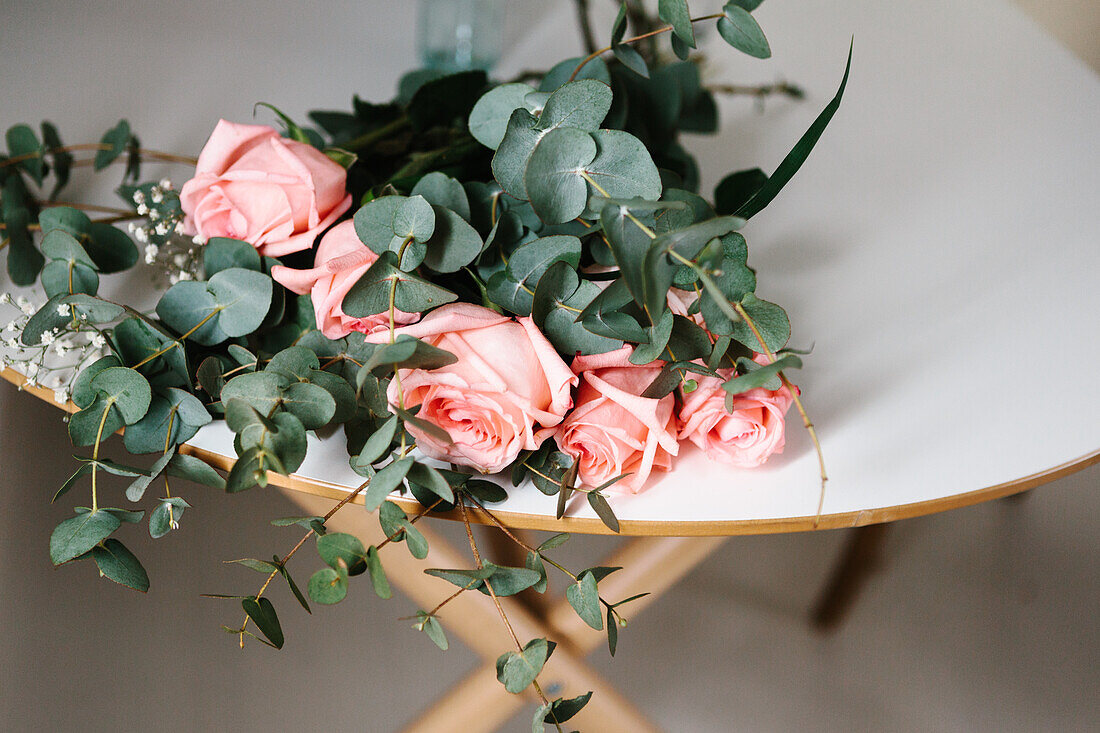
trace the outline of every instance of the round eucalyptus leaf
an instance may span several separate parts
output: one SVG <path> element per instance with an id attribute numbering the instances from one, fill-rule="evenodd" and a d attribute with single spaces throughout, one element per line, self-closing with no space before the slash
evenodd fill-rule
<path id="1" fill-rule="evenodd" d="M 121 306 L 84 294 L 75 294 L 62 298 L 60 302 L 73 307 L 78 317 L 91 323 L 99 324 L 112 322 L 121 317 L 125 311 Z"/>
<path id="2" fill-rule="evenodd" d="M 203 404 L 189 392 L 171 387 L 166 392 L 154 395 L 146 415 L 140 420 L 127 428 L 123 437 L 126 448 L 132 454 L 162 452 L 165 448 L 183 443 L 195 435 L 201 427 L 211 422 L 212 418 Z"/>
<path id="3" fill-rule="evenodd" d="M 118 367 L 123 365 L 117 356 L 111 354 L 102 357 L 84 368 L 73 382 L 71 400 L 80 408 L 87 408 L 96 399 L 97 391 L 91 384 L 93 378 L 100 372 L 110 367 Z"/>
<path id="4" fill-rule="evenodd" d="M 661 196 L 662 190 L 660 175 L 647 148 L 639 139 L 628 133 L 618 130 L 598 130 L 592 134 L 598 152 L 586 169 L 588 174 L 603 191 L 593 188 L 592 194 L 606 195 L 616 199 L 628 199 L 636 197 L 649 200 L 656 200 Z M 586 215 L 591 219 L 599 216 L 599 208 L 590 208 Z"/>
<path id="5" fill-rule="evenodd" d="M 301 346 L 292 346 L 275 354 L 266 366 L 264 371 L 281 374 L 291 380 L 297 381 L 307 379 L 312 371 L 318 369 L 320 365 L 317 355 L 309 349 Z"/>
<path id="6" fill-rule="evenodd" d="M 158 539 L 168 534 L 172 529 L 177 528 L 186 506 L 181 506 L 169 501 L 161 501 L 154 509 L 150 515 L 149 522 L 149 533 L 152 538 Z"/>
<path id="7" fill-rule="evenodd" d="M 152 395 L 149 383 L 138 371 L 124 367 L 109 367 L 97 373 L 90 382 L 90 387 L 103 394 L 112 400 L 122 417 L 126 425 L 133 425 L 145 415 L 150 405 Z"/>
<path id="8" fill-rule="evenodd" d="M 538 119 L 526 109 L 518 108 L 513 111 L 508 123 L 504 137 L 498 147 L 492 161 L 492 169 L 495 179 L 506 192 L 519 199 L 524 200 L 528 198 L 525 186 L 525 174 L 530 156 L 543 133 L 537 129 Z"/>
<path id="9" fill-rule="evenodd" d="M 80 263 L 92 269 L 96 267 L 95 263 L 73 235 L 63 229 L 53 229 L 45 234 L 41 243 L 41 251 L 49 260 L 59 260 L 72 263 Z"/>
<path id="10" fill-rule="evenodd" d="M 330 605 L 338 603 L 346 598 L 348 587 L 348 577 L 346 569 L 342 574 L 335 569 L 328 567 L 316 571 L 310 578 L 307 589 L 310 599 L 322 605 Z"/>
<path id="11" fill-rule="evenodd" d="M 508 276 L 518 283 L 526 283 L 532 290 L 547 269 L 556 261 L 565 261 L 575 268 L 579 267 L 582 248 L 580 240 L 576 237 L 568 235 L 551 235 L 527 243 L 519 247 L 511 254 L 507 266 Z"/>
<path id="12" fill-rule="evenodd" d="M 533 88 L 524 83 L 508 83 L 493 88 L 479 99 L 471 111 L 468 122 L 470 132 L 476 140 L 487 147 L 496 150 L 504 136 L 512 110 L 525 107 L 531 109 L 524 101 Z"/>
<path id="13" fill-rule="evenodd" d="M 426 175 L 418 181 L 411 192 L 411 196 L 421 196 L 434 207 L 448 208 L 468 222 L 472 220 L 469 200 L 462 184 L 457 180 L 439 171 L 435 171 Z"/>
<path id="14" fill-rule="evenodd" d="M 270 277 L 261 273 L 241 268 L 231 268 L 217 273 L 208 281 L 208 285 L 220 311 L 216 317 L 218 328 L 229 337 L 234 338 L 248 335 L 257 329 L 267 314 L 271 301 L 273 289 L 273 282 Z"/>
<path id="15" fill-rule="evenodd" d="M 345 313 L 353 317 L 360 317 L 387 312 L 392 288 L 396 308 L 408 313 L 422 312 L 457 299 L 455 294 L 428 281 L 395 268 L 396 255 L 389 253 L 380 257 L 350 290 L 345 297 L 342 306 Z"/>
<path id="16" fill-rule="evenodd" d="M 65 206 L 51 206 L 41 210 L 38 217 L 38 222 L 43 233 L 48 233 L 52 230 L 59 229 L 77 237 L 88 234 L 91 230 L 91 220 L 84 212 L 74 208 Z"/>
<path id="17" fill-rule="evenodd" d="M 329 392 L 317 385 L 304 382 L 294 382 L 284 389 L 282 397 L 282 407 L 298 418 L 306 429 L 318 429 L 327 424 L 335 414 L 336 408 L 335 400 Z"/>
<path id="18" fill-rule="evenodd" d="M 98 436 L 101 440 L 125 426 L 119 410 L 113 408 L 107 397 L 98 392 L 87 407 L 70 416 L 68 426 L 69 436 L 74 446 L 82 447 L 93 445 Z"/>
<path id="19" fill-rule="evenodd" d="M 59 565 L 79 557 L 90 550 L 121 526 L 121 520 L 110 512 L 101 509 L 96 511 L 86 512 L 62 522 L 54 530 L 50 539 L 50 557 L 54 565 Z"/>
<path id="20" fill-rule="evenodd" d="M 322 536 L 317 537 L 317 547 L 318 553 L 323 561 L 332 568 L 337 568 L 342 561 L 349 576 L 359 575 L 367 570 L 367 550 L 359 539 L 351 534 L 336 532 L 330 532 Z"/>
<path id="21" fill-rule="evenodd" d="M 435 229 L 435 214 L 432 207 L 424 197 L 419 195 L 415 195 L 401 201 L 394 212 L 391 226 L 395 237 L 403 241 L 409 239 L 419 242 L 426 242 L 432 235 Z"/>
<path id="22" fill-rule="evenodd" d="M 309 377 L 310 382 L 324 389 L 333 399 L 335 403 L 335 412 L 331 419 L 333 423 L 341 424 L 355 417 L 357 411 L 355 391 L 347 380 L 333 373 L 320 370 L 314 370 Z"/>
<path id="23" fill-rule="evenodd" d="M 211 237 L 203 247 L 203 266 L 207 279 L 220 272 L 232 268 L 240 268 L 260 272 L 262 268 L 261 256 L 255 246 L 247 242 L 235 239 L 223 237 Z"/>
<path id="24" fill-rule="evenodd" d="M 396 210 L 404 200 L 403 196 L 392 195 L 376 198 L 359 209 L 354 216 L 354 228 L 359 239 L 372 251 L 379 255 L 389 250 L 394 237 L 393 222 Z"/>
<path id="25" fill-rule="evenodd" d="M 47 296 L 52 297 L 59 295 L 79 294 L 95 295 L 98 289 L 99 281 L 98 275 L 93 269 L 82 263 L 59 260 L 54 260 L 46 263 L 40 275 L 42 284 Z"/>
<path id="26" fill-rule="evenodd" d="M 92 222 L 89 231 L 89 238 L 85 244 L 86 250 L 96 264 L 100 272 L 107 273 L 113 273 L 125 270 L 136 264 L 139 255 L 137 247 L 127 233 L 106 222 Z"/>
<path id="27" fill-rule="evenodd" d="M 594 163 L 598 152 L 597 144 L 592 135 L 581 130 L 565 127 L 559 127 L 545 134 L 531 153 L 524 176 L 526 191 L 534 210 L 544 222 L 554 224 L 568 221 L 580 215 L 586 208 L 588 197 L 588 185 L 582 176 L 583 171 Z"/>
<path id="28" fill-rule="evenodd" d="M 214 345 L 226 340 L 227 335 L 219 326 L 217 315 L 219 304 L 205 282 L 189 281 L 180 281 L 170 287 L 161 298 L 156 307 L 156 313 L 165 324 L 181 334 L 190 332 L 189 338 L 202 345 Z"/>
<path id="29" fill-rule="evenodd" d="M 435 217 L 435 233 L 427 243 L 423 263 L 435 271 L 444 273 L 455 272 L 474 261 L 480 255 L 484 244 L 474 228 L 454 210 L 440 206 L 432 206 Z"/>
<path id="30" fill-rule="evenodd" d="M 592 79 L 582 79 L 565 84 L 549 96 L 539 117 L 538 129 L 548 131 L 561 126 L 570 127 L 590 132 L 597 130 L 610 109 L 613 96 L 609 83 Z"/>
<path id="31" fill-rule="evenodd" d="M 221 392 L 221 400 L 223 404 L 228 404 L 231 400 L 238 399 L 244 401 L 262 415 L 268 415 L 277 407 L 280 401 L 283 387 L 290 383 L 286 377 L 277 372 L 266 372 L 248 373 L 235 376 L 225 383 Z"/>

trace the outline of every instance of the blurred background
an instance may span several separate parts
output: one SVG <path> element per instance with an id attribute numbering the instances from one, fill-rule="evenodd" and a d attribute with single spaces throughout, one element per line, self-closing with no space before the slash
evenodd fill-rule
<path id="1" fill-rule="evenodd" d="M 930 730 L 1033 731 L 1100 730 L 1100 525 L 1100 465 L 1009 500 L 896 523 L 878 571 L 842 625 L 830 634 L 815 632 L 808 621 L 811 606 L 844 544 L 844 531 L 736 538 L 624 629 L 614 661 L 601 649 L 589 661 L 667 731 Z M 146 598 L 97 579 L 89 565 L 53 570 L 45 550 L 50 531 L 67 508 L 45 506 L 51 491 L 71 473 L 69 445 L 59 412 L 3 383 L 0 394 L 0 730 L 271 730 L 310 729 L 397 730 L 480 661 L 455 641 L 445 655 L 397 618 L 416 610 L 402 597 L 383 603 L 359 585 L 340 606 L 316 610 L 313 618 L 288 610 L 281 615 L 289 643 L 280 653 L 255 644 L 242 651 L 218 627 L 239 622 L 237 610 L 198 595 L 251 588 L 257 575 L 220 561 L 283 550 L 297 538 L 294 531 L 269 527 L 268 519 L 298 512 L 277 492 L 256 490 L 227 501 L 195 486 L 187 496 L 195 508 L 183 530 L 140 549 L 154 586 Z M 210 130 L 212 110 L 245 122 L 255 101 L 270 101 L 298 118 L 306 108 L 345 109 L 353 91 L 373 101 L 391 97 L 398 72 L 416 65 L 424 40 L 416 26 L 416 4 L 351 1 L 281 7 L 262 1 L 151 4 L 134 0 L 5 2 L 0 5 L 0 126 L 52 118 L 69 141 L 92 139 L 125 113 L 148 145 L 178 152 L 196 152 Z M 1093 0 L 1018 0 L 1015 4 L 1093 69 L 1100 69 L 1100 5 Z M 517 72 L 526 49 L 516 46 L 535 29 L 550 39 L 559 57 L 580 49 L 575 29 L 546 21 L 565 1 L 510 0 L 499 37 L 502 70 Z M 571 562 L 582 563 L 613 550 L 615 540 L 577 537 L 565 547 Z M 955 4 L 958 13 L 980 13 L 1004 2 L 976 0 Z M 309 88 L 287 85 L 304 66 L 314 70 Z M 241 79 L 239 86 L 207 83 L 213 74 Z M 132 108 L 134 95 L 114 96 L 123 84 L 148 103 Z M 507 730 L 529 730 L 527 708 Z"/>

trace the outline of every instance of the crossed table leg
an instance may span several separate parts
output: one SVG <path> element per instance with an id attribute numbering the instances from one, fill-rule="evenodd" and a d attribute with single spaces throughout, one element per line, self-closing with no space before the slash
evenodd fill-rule
<path id="1" fill-rule="evenodd" d="M 495 659 L 514 646 L 490 597 L 475 591 L 458 595 L 439 614 L 447 634 L 460 639 L 483 658 L 485 663 L 405 729 L 422 733 L 461 731 L 472 733 L 495 730 L 536 697 L 531 688 L 521 696 L 508 693 L 496 679 Z M 584 662 L 585 655 L 604 642 L 605 635 L 586 626 L 564 599 L 539 613 L 514 598 L 500 599 L 521 643 L 543 636 L 559 643 L 538 679 L 549 695 L 569 698 L 594 690 L 593 698 L 575 720 L 575 727 L 592 730 L 645 732 L 658 730 L 632 704 Z M 602 564 L 624 567 L 601 582 L 601 594 L 613 601 L 642 592 L 651 593 L 625 607 L 633 617 L 720 546 L 726 537 L 700 538 L 642 538 L 629 541 Z M 389 580 L 425 609 L 432 608 L 454 590 L 452 586 L 423 572 L 428 567 L 458 568 L 468 566 L 472 560 L 422 524 L 417 524 L 429 542 L 429 555 L 419 561 L 401 547 L 383 557 Z M 334 530 L 353 534 L 374 545 L 385 539 L 375 515 L 351 507 L 334 515 L 327 524 Z M 330 508 L 333 500 L 287 489 L 284 493 L 308 513 L 322 515 Z"/>

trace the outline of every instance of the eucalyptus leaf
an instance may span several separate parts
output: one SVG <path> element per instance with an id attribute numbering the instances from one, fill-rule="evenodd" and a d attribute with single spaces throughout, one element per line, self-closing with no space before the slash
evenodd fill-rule
<path id="1" fill-rule="evenodd" d="M 141 592 L 147 592 L 150 586 L 148 574 L 140 562 L 125 545 L 116 539 L 110 537 L 101 545 L 92 548 L 91 554 L 101 574 L 114 582 Z"/>
<path id="2" fill-rule="evenodd" d="M 121 520 L 111 513 L 101 509 L 100 510 L 83 513 L 62 522 L 54 530 L 50 539 L 50 558 L 54 565 L 60 565 L 82 555 L 90 550 L 121 526 Z"/>
<path id="3" fill-rule="evenodd" d="M 759 25 L 750 13 L 736 2 L 728 2 L 723 9 L 724 17 L 720 18 L 717 25 L 718 32 L 728 44 L 748 55 L 756 58 L 765 59 L 771 56 L 770 46 Z"/>

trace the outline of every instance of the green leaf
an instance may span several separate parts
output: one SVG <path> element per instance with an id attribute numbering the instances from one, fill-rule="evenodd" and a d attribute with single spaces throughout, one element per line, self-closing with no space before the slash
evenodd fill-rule
<path id="1" fill-rule="evenodd" d="M 395 288 L 394 294 L 395 308 L 410 313 L 422 312 L 457 299 L 455 294 L 420 277 L 401 271 L 395 266 L 396 254 L 384 253 L 348 292 L 341 305 L 345 313 L 353 317 L 362 317 L 388 312 L 391 288 Z"/>
<path id="2" fill-rule="evenodd" d="M 197 483 L 217 489 L 224 490 L 226 486 L 226 481 L 213 467 L 195 456 L 176 454 L 169 463 L 166 470 L 168 475 Z"/>
<path id="3" fill-rule="evenodd" d="M 175 452 L 174 445 L 165 454 L 158 458 L 150 468 L 148 474 L 138 474 L 137 478 L 127 487 L 126 492 L 127 499 L 133 502 L 140 501 L 148 487 L 165 469 Z"/>
<path id="4" fill-rule="evenodd" d="M 544 720 L 547 723 L 564 723 L 576 715 L 587 704 L 593 693 L 590 691 L 583 695 L 573 698 L 565 700 L 561 699 L 554 700 L 551 705 L 550 711 L 546 713 Z"/>
<path id="5" fill-rule="evenodd" d="M 595 630 L 602 630 L 603 617 L 601 611 L 596 578 L 591 571 L 586 571 L 580 575 L 578 581 L 568 586 L 566 590 L 567 599 L 580 618 Z"/>
<path id="6" fill-rule="evenodd" d="M 380 598 L 387 599 L 391 597 L 392 593 L 383 567 L 379 557 L 377 548 L 373 545 L 368 548 L 367 555 L 367 564 L 374 591 Z"/>
<path id="7" fill-rule="evenodd" d="M 433 236 L 427 243 L 423 263 L 437 272 L 446 273 L 455 272 L 474 261 L 482 251 L 484 244 L 474 228 L 457 213 L 448 208 L 433 205 L 436 224 Z"/>
<path id="8" fill-rule="evenodd" d="M 723 383 L 721 388 L 731 395 L 737 395 L 756 388 L 778 389 L 781 383 L 777 376 L 782 370 L 802 367 L 802 361 L 795 355 L 786 355 L 769 364 L 760 366 L 733 378 Z"/>
<path id="9" fill-rule="evenodd" d="M 414 457 L 405 457 L 395 461 L 378 471 L 372 479 L 364 495 L 364 503 L 367 511 L 375 511 L 386 497 L 390 493 L 402 485 L 406 475 L 415 461 Z"/>
<path id="10" fill-rule="evenodd" d="M 126 120 L 122 120 L 104 135 L 100 143 L 109 147 L 98 150 L 94 157 L 93 166 L 96 171 L 101 170 L 109 165 L 124 152 L 131 139 L 131 132 L 129 124 Z"/>
<path id="11" fill-rule="evenodd" d="M 311 139 L 307 131 L 302 128 L 287 115 L 273 105 L 263 102 L 259 102 L 254 105 L 254 115 L 256 107 L 265 107 L 271 110 L 280 119 L 284 126 L 285 130 L 285 136 L 302 143 L 311 144 Z"/>
<path id="12" fill-rule="evenodd" d="M 149 524 L 149 533 L 152 538 L 157 539 L 164 536 L 174 529 L 178 529 L 179 522 L 184 512 L 190 505 L 179 497 L 173 497 L 160 502 L 150 515 Z"/>
<path id="13" fill-rule="evenodd" d="M 117 409 L 112 409 L 113 405 L 106 396 L 97 393 L 91 404 L 86 408 L 72 415 L 69 420 L 68 431 L 73 444 L 80 447 L 92 445 L 96 441 L 97 435 L 104 439 L 123 427 L 124 423 L 121 415 Z M 102 430 L 99 429 L 102 420 Z"/>
<path id="14" fill-rule="evenodd" d="M 453 504 L 455 499 L 451 486 L 440 471 L 426 464 L 417 462 L 410 467 L 407 475 L 410 483 L 415 483 L 427 489 L 445 501 Z"/>
<path id="15" fill-rule="evenodd" d="M 304 382 L 293 382 L 285 387 L 282 394 L 282 404 L 283 408 L 298 418 L 306 429 L 314 430 L 323 427 L 328 424 L 335 414 L 336 408 L 335 400 L 328 391 L 317 385 Z"/>
<path id="16" fill-rule="evenodd" d="M 575 320 L 601 291 L 594 282 L 580 279 L 568 263 L 559 261 L 551 266 L 540 280 L 533 297 L 532 316 L 560 353 L 570 354 L 577 352 L 587 354 L 607 352 L 622 347 L 622 342 L 594 334 Z"/>
<path id="17" fill-rule="evenodd" d="M 594 189 L 589 195 L 614 199 L 631 199 L 636 197 L 648 200 L 654 200 L 660 197 L 662 190 L 660 175 L 647 148 L 639 139 L 628 133 L 620 130 L 597 130 L 592 134 L 598 149 L 598 155 L 587 168 L 587 173 L 602 190 Z M 594 206 L 588 206 L 586 215 L 591 219 L 599 216 L 599 202 Z"/>
<path id="18" fill-rule="evenodd" d="M 211 422 L 212 418 L 204 405 L 190 393 L 177 388 L 168 388 L 164 393 L 159 392 L 153 397 L 148 410 L 143 418 L 128 428 L 124 435 L 124 442 L 128 451 L 133 454 L 159 452 L 164 451 L 166 446 L 174 446 L 187 441 L 197 433 L 200 428 Z"/>
<path id="19" fill-rule="evenodd" d="M 71 316 L 58 314 L 58 306 L 67 298 L 65 293 L 59 293 L 48 300 L 43 307 L 36 312 L 28 321 L 21 332 L 20 341 L 27 346 L 35 346 L 41 343 L 41 339 L 43 334 L 54 329 L 60 329 L 66 327 L 71 322 Z M 112 357 L 114 365 L 118 363 L 117 358 Z M 82 375 L 87 368 L 81 372 Z"/>
<path id="20" fill-rule="evenodd" d="M 497 148 L 492 160 L 492 171 L 495 179 L 506 192 L 519 199 L 526 200 L 528 195 L 525 185 L 525 175 L 532 152 L 544 133 L 537 129 L 538 118 L 525 108 L 516 108 L 512 113 L 508 121 L 505 134 Z"/>
<path id="21" fill-rule="evenodd" d="M 764 338 L 768 349 L 774 353 L 785 346 L 790 336 L 790 322 L 785 312 L 780 306 L 757 298 L 751 294 L 747 294 L 741 304 Z M 729 335 L 755 352 L 763 352 L 764 348 L 759 343 L 748 324 L 743 321 L 735 322 Z"/>
<path id="22" fill-rule="evenodd" d="M 658 0 L 658 17 L 673 27 L 673 35 L 683 43 L 692 48 L 696 47 L 695 35 L 687 0 Z"/>
<path id="23" fill-rule="evenodd" d="M 165 324 L 181 334 L 188 333 L 190 339 L 205 346 L 215 345 L 224 341 L 229 337 L 218 326 L 217 315 L 220 309 L 215 297 L 205 282 L 189 281 L 180 281 L 170 287 L 162 296 L 156 306 L 156 313 Z"/>
<path id="24" fill-rule="evenodd" d="M 451 74 L 425 82 L 416 90 L 409 102 L 407 113 L 412 126 L 417 130 L 425 130 L 435 126 L 447 126 L 456 118 L 466 119 L 487 83 L 486 72 L 479 70 L 470 70 Z"/>
<path id="25" fill-rule="evenodd" d="M 614 656 L 617 648 L 618 634 L 618 624 L 615 618 L 613 608 L 608 606 L 606 613 L 606 627 L 609 652 L 612 657 Z"/>
<path id="26" fill-rule="evenodd" d="M 446 651 L 449 645 L 441 624 L 434 616 L 430 616 L 424 611 L 417 611 L 418 622 L 413 627 L 423 631 L 439 649 Z"/>
<path id="27" fill-rule="evenodd" d="M 468 223 L 471 218 L 471 210 L 467 194 L 461 182 L 439 171 L 435 171 L 427 174 L 419 180 L 410 193 L 411 196 L 421 196 L 434 207 L 440 207 L 451 210 Z"/>
<path id="28" fill-rule="evenodd" d="M 513 110 L 526 107 L 525 99 L 533 90 L 529 85 L 520 83 L 509 83 L 495 87 L 478 99 L 469 116 L 468 129 L 476 140 L 490 149 L 496 150 L 504 137 L 508 122 Z"/>
<path id="29" fill-rule="evenodd" d="M 613 54 L 627 69 L 640 76 L 647 79 L 650 77 L 648 66 L 644 58 L 636 49 L 629 45 L 615 45 L 612 50 Z"/>
<path id="30" fill-rule="evenodd" d="M 124 232 L 108 222 L 91 222 L 88 232 L 88 237 L 84 247 L 102 273 L 113 273 L 125 270 L 133 266 L 138 260 L 138 250 L 132 239 Z"/>
<path id="31" fill-rule="evenodd" d="M 55 503 L 59 498 L 65 494 L 74 486 L 81 477 L 92 471 L 92 465 L 88 463 L 82 463 L 77 469 L 64 483 L 57 491 L 51 500 L 51 503 Z"/>
<path id="32" fill-rule="evenodd" d="M 433 234 L 435 227 L 435 215 L 431 206 L 423 196 L 416 195 L 402 200 L 395 209 L 391 225 L 395 237 L 404 240 L 408 239 L 418 242 L 426 242 Z"/>
<path id="33" fill-rule="evenodd" d="M 552 235 L 537 239 L 522 245 L 513 252 L 507 264 L 507 275 L 517 283 L 523 283 L 533 290 L 542 276 L 551 265 L 559 261 L 568 262 L 574 269 L 580 266 L 582 246 L 579 238 L 569 235 Z"/>
<path id="34" fill-rule="evenodd" d="M 367 440 L 359 454 L 352 459 L 353 464 L 364 466 L 373 464 L 389 452 L 396 434 L 398 419 L 396 415 L 386 420 Z"/>
<path id="35" fill-rule="evenodd" d="M 89 551 L 121 526 L 121 520 L 113 514 L 102 509 L 96 511 L 86 512 L 62 522 L 54 529 L 50 539 L 50 558 L 54 565 L 59 565 L 78 557 Z"/>
<path id="36" fill-rule="evenodd" d="M 305 597 L 292 577 L 286 569 L 284 565 L 280 564 L 277 567 L 279 573 L 286 581 L 293 595 L 307 613 L 312 614 L 311 609 Z"/>
<path id="37" fill-rule="evenodd" d="M 208 282 L 209 289 L 221 310 L 217 317 L 219 329 L 232 338 L 249 335 L 260 326 L 268 312 L 271 302 L 273 287 L 271 278 L 264 274 L 241 268 L 230 268 L 214 274 Z"/>
<path id="38" fill-rule="evenodd" d="M 550 131 L 538 142 L 530 156 L 524 176 L 526 192 L 535 211 L 543 221 L 553 224 L 568 221 L 578 216 L 584 211 L 588 198 L 588 185 L 580 173 L 592 164 L 597 154 L 597 144 L 591 135 L 582 130 L 569 127 L 561 127 Z"/>
<path id="39" fill-rule="evenodd" d="M 245 241 L 222 237 L 211 237 L 203 247 L 203 266 L 205 274 L 208 279 L 221 271 L 233 268 L 244 269 L 261 273 L 262 269 L 261 257 L 255 246 Z"/>
<path id="40" fill-rule="evenodd" d="M 563 85 L 549 97 L 538 119 L 537 129 L 547 132 L 560 127 L 567 127 L 589 132 L 593 132 L 597 130 L 610 109 L 613 96 L 609 84 L 595 79 L 580 79 Z"/>
<path id="41" fill-rule="evenodd" d="M 540 638 L 532 640 L 526 644 L 520 652 L 508 652 L 500 656 L 496 662 L 497 677 L 509 693 L 518 694 L 528 687 L 536 678 L 541 671 L 550 653 L 551 647 L 546 639 Z"/>
<path id="42" fill-rule="evenodd" d="M 91 554 L 101 574 L 114 582 L 141 592 L 147 592 L 149 588 L 149 579 L 146 571 L 138 559 L 117 539 L 111 538 L 105 541 L 102 546 L 92 547 Z"/>
<path id="43" fill-rule="evenodd" d="M 729 2 L 723 9 L 724 17 L 719 19 L 717 26 L 720 35 L 730 45 L 752 57 L 763 59 L 771 57 L 771 50 L 767 40 L 757 22 L 747 10 L 734 2 Z"/>
<path id="44" fill-rule="evenodd" d="M 237 564 L 263 574 L 269 574 L 277 571 L 277 565 L 270 562 L 253 558 L 240 558 L 235 560 L 223 561 L 228 564 Z"/>
<path id="45" fill-rule="evenodd" d="M 558 547 L 566 543 L 572 536 L 568 533 L 559 533 L 552 536 L 539 545 L 537 549 L 542 552 Z"/>
<path id="46" fill-rule="evenodd" d="M 72 154 L 67 151 L 60 149 L 64 147 L 56 127 L 48 121 L 42 121 L 41 128 L 44 148 L 49 152 L 50 160 L 55 180 L 54 186 L 49 196 L 50 201 L 55 199 L 60 192 L 68 183 L 74 158 Z"/>
<path id="47" fill-rule="evenodd" d="M 151 389 L 148 381 L 137 371 L 123 367 L 109 367 L 95 374 L 90 383 L 91 388 L 107 397 L 118 411 L 125 425 L 132 425 L 145 415 L 151 402 Z"/>
<path id="48" fill-rule="evenodd" d="M 768 181 L 768 177 L 760 168 L 753 168 L 728 174 L 717 185 L 714 192 L 715 210 L 721 214 L 732 214 L 737 211 L 749 201 Z"/>
<path id="49" fill-rule="evenodd" d="M 848 57 L 843 78 L 836 94 L 776 169 L 764 185 L 757 191 L 753 197 L 739 208 L 736 215 L 745 219 L 749 219 L 768 205 L 798 170 L 807 158 L 840 105 L 851 67 L 852 47 L 850 46 Z"/>
<path id="50" fill-rule="evenodd" d="M 340 602 L 346 597 L 348 589 L 348 574 L 344 568 L 335 569 L 330 567 L 326 567 L 319 570 L 311 576 L 307 586 L 308 595 L 314 601 L 323 605 L 332 605 Z"/>
<path id="51" fill-rule="evenodd" d="M 317 550 L 323 561 L 331 567 L 336 568 L 341 561 L 347 569 L 347 575 L 352 576 L 359 575 L 367 570 L 367 551 L 358 538 L 351 534 L 331 532 L 317 538 Z"/>
<path id="52" fill-rule="evenodd" d="M 31 219 L 27 204 L 30 197 L 20 176 L 11 174 L 6 180 L 0 202 L 0 214 L 5 225 L 4 236 L 9 241 L 7 260 L 8 272 L 13 284 L 27 286 L 33 284 L 44 264 L 44 259 L 34 244 L 28 229 Z"/>
<path id="53" fill-rule="evenodd" d="M 17 164 L 19 168 L 25 171 L 34 181 L 36 185 L 41 186 L 45 173 L 44 149 L 32 128 L 24 124 L 18 124 L 8 129 L 6 135 L 8 150 L 10 158 L 29 156 Z"/>
<path id="54" fill-rule="evenodd" d="M 249 597 L 242 601 L 242 606 L 247 615 L 275 648 L 282 648 L 284 641 L 283 633 L 275 610 L 269 599 Z"/>
<path id="55" fill-rule="evenodd" d="M 98 324 L 108 323 L 119 319 L 125 311 L 122 307 L 110 302 L 102 300 L 86 294 L 78 293 L 61 298 L 60 303 L 73 306 L 75 310 L 77 317 L 88 322 Z"/>
<path id="56" fill-rule="evenodd" d="M 606 499 L 602 494 L 591 490 L 587 495 L 588 502 L 603 523 L 615 533 L 619 533 L 619 524 L 617 519 Z"/>

